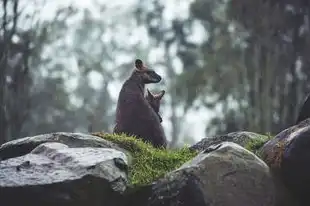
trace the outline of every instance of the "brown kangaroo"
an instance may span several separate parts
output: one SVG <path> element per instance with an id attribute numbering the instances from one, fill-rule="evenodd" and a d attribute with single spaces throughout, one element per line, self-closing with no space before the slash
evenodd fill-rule
<path id="1" fill-rule="evenodd" d="M 117 134 L 124 133 L 128 135 L 132 135 L 143 140 L 144 141 L 149 142 L 155 147 L 166 147 L 167 143 L 164 131 L 159 118 L 155 111 L 148 102 L 144 96 L 145 84 L 156 83 L 161 82 L 161 76 L 159 75 L 153 70 L 147 68 L 140 59 L 136 59 L 135 64 L 135 69 L 130 76 L 124 83 L 119 94 L 117 105 L 116 114 L 116 124 L 114 128 L 113 132 Z"/>
<path id="2" fill-rule="evenodd" d="M 159 113 L 160 106 L 160 102 L 165 93 L 165 90 L 161 90 L 160 92 L 155 94 L 156 93 L 151 93 L 147 88 L 147 93 L 146 97 L 145 97 L 147 101 L 148 101 L 152 108 L 158 116 L 160 120 L 161 123 L 163 121 L 162 118 Z"/>

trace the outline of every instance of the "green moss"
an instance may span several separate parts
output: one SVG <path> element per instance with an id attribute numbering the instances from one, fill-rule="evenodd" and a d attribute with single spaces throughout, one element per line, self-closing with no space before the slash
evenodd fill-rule
<path id="1" fill-rule="evenodd" d="M 182 164 L 196 156 L 197 152 L 189 150 L 188 148 L 184 148 L 172 150 L 161 149 L 155 148 L 151 145 L 140 140 L 134 137 L 130 137 L 125 135 L 119 135 L 104 133 L 94 133 L 93 135 L 98 136 L 115 143 L 130 152 L 133 157 L 133 161 L 129 168 L 129 180 L 132 185 L 141 185 L 150 183 L 169 172 L 174 170 L 181 166 Z"/>
<path id="2" fill-rule="evenodd" d="M 265 134 L 267 135 L 261 135 L 256 138 L 254 138 L 250 140 L 249 140 L 245 146 L 246 149 L 253 152 L 255 154 L 259 156 L 260 156 L 260 150 L 264 144 L 268 141 L 274 137 L 270 134 Z"/>

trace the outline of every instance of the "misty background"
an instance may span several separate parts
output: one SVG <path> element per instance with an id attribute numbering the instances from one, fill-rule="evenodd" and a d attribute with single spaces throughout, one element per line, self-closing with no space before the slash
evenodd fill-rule
<path id="1" fill-rule="evenodd" d="M 0 13 L 0 143 L 22 137 L 51 132 L 93 132 L 102 131 L 111 132 L 113 127 L 117 97 L 122 84 L 132 71 L 134 59 L 139 58 L 163 77 L 161 83 L 146 86 L 155 92 L 164 89 L 166 93 L 162 102 L 161 111 L 165 132 L 172 146 L 191 144 L 205 137 L 241 130 L 275 134 L 294 123 L 300 106 L 309 91 L 310 70 L 309 66 L 310 42 L 310 2 L 302 0 L 258 0 L 254 1 L 240 0 L 190 0 L 116 0 L 112 1 L 102 0 L 74 1 L 66 0 L 1 0 Z"/>

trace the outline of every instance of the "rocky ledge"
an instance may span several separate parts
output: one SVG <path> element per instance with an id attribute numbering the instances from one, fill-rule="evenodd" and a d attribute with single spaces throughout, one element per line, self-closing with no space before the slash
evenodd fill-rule
<path id="1" fill-rule="evenodd" d="M 279 159 L 279 155 L 272 154 L 275 143 L 287 139 L 292 140 L 292 132 L 296 141 L 302 141 L 296 135 L 307 135 L 305 124 L 297 128 L 291 129 L 273 138 L 249 132 L 237 132 L 204 139 L 193 146 L 173 150 L 157 149 L 133 137 L 121 136 L 102 133 L 89 134 L 71 133 L 60 133 L 46 134 L 24 138 L 5 143 L 0 148 L 0 195 L 1 205 L 10 206 L 30 205 L 59 206 L 113 206 L 180 206 L 238 206 L 242 205 L 251 206 L 271 206 L 302 205 L 306 197 L 302 195 L 301 189 L 306 188 L 293 184 L 291 180 L 296 173 L 298 182 L 302 184 L 301 178 L 306 178 L 303 174 L 289 170 L 290 166 L 303 167 L 297 162 L 298 154 L 289 144 L 283 145 L 291 150 L 281 155 L 282 166 L 270 159 Z M 289 180 L 284 181 L 277 175 L 282 169 Z M 300 144 L 296 143 L 295 149 L 299 146 Z"/>

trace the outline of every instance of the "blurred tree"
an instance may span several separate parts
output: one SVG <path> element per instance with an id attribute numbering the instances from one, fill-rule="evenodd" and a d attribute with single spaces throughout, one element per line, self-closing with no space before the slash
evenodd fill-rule
<path id="1" fill-rule="evenodd" d="M 30 103 L 30 90 L 32 83 L 32 78 L 30 72 L 29 65 L 30 57 L 33 51 L 32 33 L 33 25 L 27 28 L 25 28 L 28 22 L 28 26 L 33 23 L 33 19 L 36 14 L 34 11 L 32 15 L 27 15 L 23 12 L 25 8 L 21 1 L 17 0 L 13 1 L 9 0 L 3 0 L 1 3 L 0 15 L 1 13 L 0 44 L 0 113 L 0 144 L 4 142 L 13 136 L 19 137 L 24 123 L 28 115 Z M 38 3 L 38 7 L 42 6 Z"/>
<path id="2" fill-rule="evenodd" d="M 10 62 L 20 50 L 19 45 L 12 42 L 12 39 L 16 31 L 17 20 L 18 12 L 18 1 L 13 2 L 6 0 L 1 2 L 1 11 L 2 16 L 1 21 L 1 36 L 0 49 L 1 47 L 0 54 L 0 69 L 1 67 L 0 74 L 0 144 L 6 140 L 8 132 L 9 122 L 8 118 L 9 116 L 7 109 L 8 77 L 8 67 Z M 10 49 L 14 45 L 17 49 L 11 52 Z M 18 67 L 19 61 L 18 63 L 12 62 L 14 67 Z M 17 85 L 14 87 L 17 88 Z"/>
<path id="3" fill-rule="evenodd" d="M 268 100 L 270 101 L 262 100 L 262 104 L 265 110 L 267 105 L 270 105 L 269 112 L 277 116 L 276 121 L 271 121 L 273 128 L 277 131 L 293 124 L 296 119 L 299 107 L 309 90 L 309 80 L 310 76 L 309 65 L 309 46 L 310 41 L 309 32 L 309 16 L 310 2 L 302 0 L 292 1 L 278 1 L 274 0 L 260 1 L 250 4 L 244 1 L 239 0 L 235 3 L 230 2 L 228 12 L 231 17 L 238 22 L 251 34 L 247 41 L 249 46 L 247 50 L 251 51 L 259 47 L 259 53 L 261 65 L 268 61 L 273 61 L 272 67 L 268 68 L 262 68 L 265 73 L 269 74 L 269 80 L 261 80 L 259 90 L 255 93 L 267 93 L 266 82 L 270 92 L 268 96 L 275 97 Z M 245 15 L 250 17 L 245 19 Z"/>
<path id="4" fill-rule="evenodd" d="M 48 124 L 53 125 L 52 120 L 64 126 L 55 116 L 59 116 L 54 105 L 63 100 L 59 100 L 57 90 L 62 89 L 59 94 L 64 92 L 64 87 L 60 87 L 61 83 L 57 76 L 52 75 L 53 72 L 48 71 L 48 65 L 50 65 L 52 57 L 46 58 L 43 54 L 46 45 L 56 41 L 64 32 L 65 25 L 64 20 L 75 11 L 71 8 L 59 9 L 52 21 L 40 20 L 40 11 L 45 6 L 44 2 L 35 0 L 29 1 L 18 0 L 14 1 L 8 0 L 2 2 L 2 9 L 0 10 L 2 15 L 1 40 L 1 81 L 0 98 L 1 102 L 0 123 L 1 142 L 32 134 L 46 132 L 44 125 Z M 61 105 L 67 105 L 68 101 Z M 43 73 L 50 73 L 44 76 Z"/>
<path id="5" fill-rule="evenodd" d="M 256 132 L 269 132 L 276 133 L 294 123 L 297 115 L 299 105 L 309 87 L 309 72 L 307 68 L 309 41 L 309 24 L 307 20 L 309 16 L 309 3 L 305 1 L 288 1 L 280 3 L 276 1 L 258 1 L 254 3 L 242 0 L 232 1 L 196 0 L 191 6 L 191 15 L 204 26 L 206 33 L 206 40 L 194 53 L 192 63 L 186 63 L 196 67 L 195 71 L 186 71 L 179 77 L 181 92 L 193 94 L 192 98 L 187 98 L 189 105 L 197 99 L 204 103 L 204 106 L 219 110 L 208 126 L 207 132 L 218 133 L 225 133 L 240 130 L 248 130 Z M 187 59 L 182 58 L 184 65 Z"/>
<path id="6" fill-rule="evenodd" d="M 199 49 L 192 53 L 190 61 L 184 57 L 182 62 L 187 62 L 188 65 L 194 65 L 196 68 L 191 71 L 189 70 L 183 73 L 179 79 L 180 84 L 185 84 L 182 91 L 184 93 L 191 93 L 192 97 L 187 99 L 188 104 L 192 104 L 198 99 L 204 106 L 215 110 L 217 107 L 217 112 L 216 116 L 212 118 L 206 129 L 206 133 L 224 133 L 241 129 L 256 130 L 248 125 L 255 120 L 248 121 L 247 108 L 245 99 L 246 91 L 244 73 L 243 71 L 244 67 L 239 61 L 241 55 L 244 47 L 243 43 L 246 36 L 245 32 L 236 30 L 233 23 L 227 19 L 225 11 L 226 5 L 226 1 L 200 0 L 193 2 L 190 8 L 192 17 L 198 19 L 205 29 L 205 40 L 203 44 L 199 45 Z"/>
<path id="7" fill-rule="evenodd" d="M 77 79 L 79 83 L 74 91 L 75 96 L 81 100 L 83 104 L 78 108 L 79 112 L 78 115 L 82 125 L 90 131 L 99 130 L 109 131 L 113 125 L 114 113 L 111 109 L 113 102 L 108 89 L 109 84 L 114 81 L 113 70 L 107 66 L 107 62 L 111 62 L 113 58 L 109 52 L 113 49 L 113 45 L 103 42 L 102 37 L 106 30 L 107 25 L 105 20 L 94 16 L 92 12 L 88 9 L 84 9 L 82 12 L 82 16 L 73 32 L 73 40 L 69 47 L 77 63 L 78 70 L 79 70 Z M 104 12 L 105 8 L 103 7 L 99 11 Z M 95 83 L 93 79 L 98 80 Z"/>
<path id="8" fill-rule="evenodd" d="M 41 20 L 39 15 L 38 20 L 33 28 L 32 35 L 32 39 L 33 49 L 30 58 L 31 75 L 33 80 L 33 84 L 31 88 L 29 114 L 20 136 L 25 136 L 60 131 L 72 131 L 75 127 L 75 109 L 73 104 L 71 104 L 69 93 L 66 89 L 66 76 L 70 76 L 70 72 L 63 65 L 58 62 L 59 58 L 63 58 L 63 48 L 59 48 L 58 44 L 63 46 L 59 40 L 65 37 L 68 29 L 68 25 L 67 21 L 75 15 L 77 10 L 71 6 L 59 8 L 56 12 L 54 17 L 50 20 Z M 56 52 L 52 50 L 56 48 L 60 50 Z M 13 138 L 18 138 L 17 136 L 13 136 Z"/>

